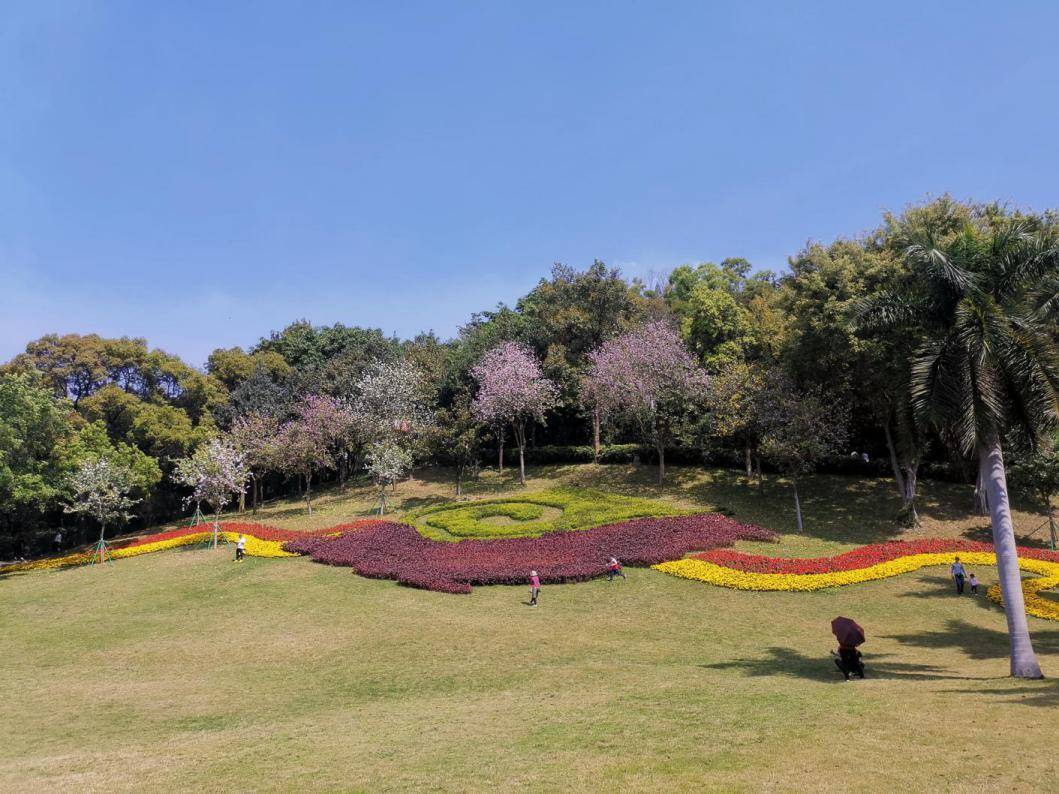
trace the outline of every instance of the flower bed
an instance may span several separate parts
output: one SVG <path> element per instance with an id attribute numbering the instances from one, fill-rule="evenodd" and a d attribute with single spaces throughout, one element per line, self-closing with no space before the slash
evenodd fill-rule
<path id="1" fill-rule="evenodd" d="M 719 549 L 655 565 L 655 569 L 674 575 L 734 589 L 761 591 L 811 591 L 892 577 L 930 566 L 949 566 L 957 553 L 966 566 L 995 565 L 996 559 L 991 544 L 939 539 L 931 540 L 874 544 L 832 557 L 808 559 L 774 558 Z M 1059 553 L 1037 549 L 1019 548 L 1020 567 L 1043 578 L 1024 580 L 1023 589 L 1027 614 L 1059 621 L 1059 602 L 1038 595 L 1041 591 L 1059 587 Z M 1004 603 L 998 584 L 988 589 L 988 597 L 996 603 Z"/>
<path id="2" fill-rule="evenodd" d="M 443 541 L 456 541 L 468 538 L 484 539 L 491 538 L 536 537 L 554 531 L 581 530 L 635 518 L 668 516 L 687 513 L 660 501 L 619 495 L 591 489 L 552 489 L 522 494 L 516 498 L 490 499 L 434 505 L 412 512 L 401 520 L 413 525 L 426 537 Z M 499 516 L 508 517 L 513 523 L 499 524 L 487 520 Z"/>
<path id="3" fill-rule="evenodd" d="M 298 556 L 283 549 L 282 544 L 286 541 L 307 536 L 319 537 L 345 531 L 369 522 L 361 522 L 308 532 L 299 532 L 269 527 L 260 524 L 240 522 L 221 522 L 219 526 L 220 534 L 230 543 L 236 542 L 241 533 L 246 537 L 246 556 L 273 558 Z M 212 536 L 212 526 L 207 524 L 167 531 L 130 539 L 117 541 L 108 549 L 112 559 L 120 559 L 209 541 Z M 97 555 L 93 552 L 79 552 L 74 554 L 13 564 L 0 567 L 0 574 L 23 571 L 52 570 L 93 562 Z"/>
<path id="4" fill-rule="evenodd" d="M 351 567 L 361 576 L 393 579 L 410 586 L 450 593 L 469 593 L 474 585 L 526 583 L 530 569 L 537 570 L 543 582 L 553 583 L 582 581 L 605 574 L 607 562 L 612 555 L 627 565 L 646 566 L 694 551 L 726 546 L 737 540 L 774 540 L 775 534 L 758 527 L 743 525 L 716 513 L 662 518 L 642 518 L 574 532 L 552 532 L 539 537 L 441 542 L 426 538 L 408 524 L 380 521 L 335 538 L 301 538 L 284 544 L 286 550 L 311 556 L 316 562 Z"/>

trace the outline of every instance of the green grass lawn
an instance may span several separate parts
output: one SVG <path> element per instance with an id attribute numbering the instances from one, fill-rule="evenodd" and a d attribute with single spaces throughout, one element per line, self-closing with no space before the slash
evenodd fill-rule
<path id="1" fill-rule="evenodd" d="M 147 555 L 106 566 L 0 578 L 1 679 L 0 790 L 480 790 L 488 788 L 674 790 L 913 789 L 1053 790 L 1059 681 L 1019 682 L 1008 679 L 1004 614 L 983 596 L 956 598 L 938 570 L 818 593 L 750 593 L 721 589 L 636 568 L 622 581 L 544 587 L 540 609 L 527 609 L 521 587 L 477 587 L 471 595 L 457 596 L 414 590 L 300 559 L 231 561 L 227 552 L 196 549 Z M 676 509 L 723 506 L 742 519 L 788 531 L 784 489 L 776 484 L 761 498 L 729 473 L 677 470 L 663 493 L 650 486 L 650 473 L 619 467 L 562 467 L 537 472 L 530 488 L 590 485 L 637 497 L 661 498 Z M 884 484 L 822 477 L 807 487 L 807 533 L 768 547 L 772 553 L 822 553 L 897 535 L 880 513 L 893 506 Z M 370 511 L 370 488 L 323 495 L 311 520 L 293 503 L 270 506 L 258 519 L 295 528 L 331 524 Z M 839 613 L 855 617 L 866 627 L 869 680 L 845 684 L 829 662 L 829 620 Z M 968 515 L 970 494 L 931 484 L 925 534 L 975 536 L 985 520 Z M 440 503 L 450 483 L 437 471 L 398 487 L 401 510 Z M 1045 673 L 1059 675 L 1059 624 L 1029 619 Z M 490 478 L 477 485 L 479 496 L 518 494 L 507 479 Z M 978 572 L 987 587 L 996 578 L 989 568 Z M 1031 527 L 1035 517 L 1025 512 L 1018 526 Z"/>

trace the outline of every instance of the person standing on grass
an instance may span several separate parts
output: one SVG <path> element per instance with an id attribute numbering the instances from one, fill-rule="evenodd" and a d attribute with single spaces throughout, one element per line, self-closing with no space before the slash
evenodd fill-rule
<path id="1" fill-rule="evenodd" d="M 246 542 L 245 534 L 240 534 L 237 541 L 236 548 L 236 561 L 242 561 L 244 558 Z"/>
<path id="2" fill-rule="evenodd" d="M 966 573 L 965 568 L 957 555 L 950 567 L 950 572 L 955 582 L 957 594 L 963 594 L 965 577 Z"/>
<path id="3" fill-rule="evenodd" d="M 615 557 L 611 557 L 608 566 L 608 581 L 613 581 L 615 576 L 620 576 L 624 581 L 626 577 L 619 562 Z"/>
<path id="4" fill-rule="evenodd" d="M 530 574 L 530 601 L 529 605 L 536 608 L 540 591 L 540 581 L 537 570 L 533 570 Z"/>
<path id="5" fill-rule="evenodd" d="M 969 576 L 968 583 L 970 587 L 970 593 L 977 595 L 978 591 L 978 585 L 979 583 L 975 573 L 971 572 Z"/>

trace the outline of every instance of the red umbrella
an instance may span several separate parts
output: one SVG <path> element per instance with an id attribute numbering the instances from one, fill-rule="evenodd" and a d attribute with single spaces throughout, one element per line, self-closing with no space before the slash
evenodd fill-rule
<path id="1" fill-rule="evenodd" d="M 837 617 L 831 621 L 832 632 L 836 637 L 840 645 L 851 647 L 855 647 L 865 642 L 865 631 L 854 620 L 844 617 Z"/>

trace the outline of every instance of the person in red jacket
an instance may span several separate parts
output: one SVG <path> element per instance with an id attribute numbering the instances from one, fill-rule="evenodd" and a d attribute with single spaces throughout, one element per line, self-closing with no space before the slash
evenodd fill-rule
<path id="1" fill-rule="evenodd" d="M 615 557 L 611 557 L 608 566 L 608 581 L 612 581 L 616 576 L 620 576 L 624 581 L 626 577 L 619 562 Z"/>

